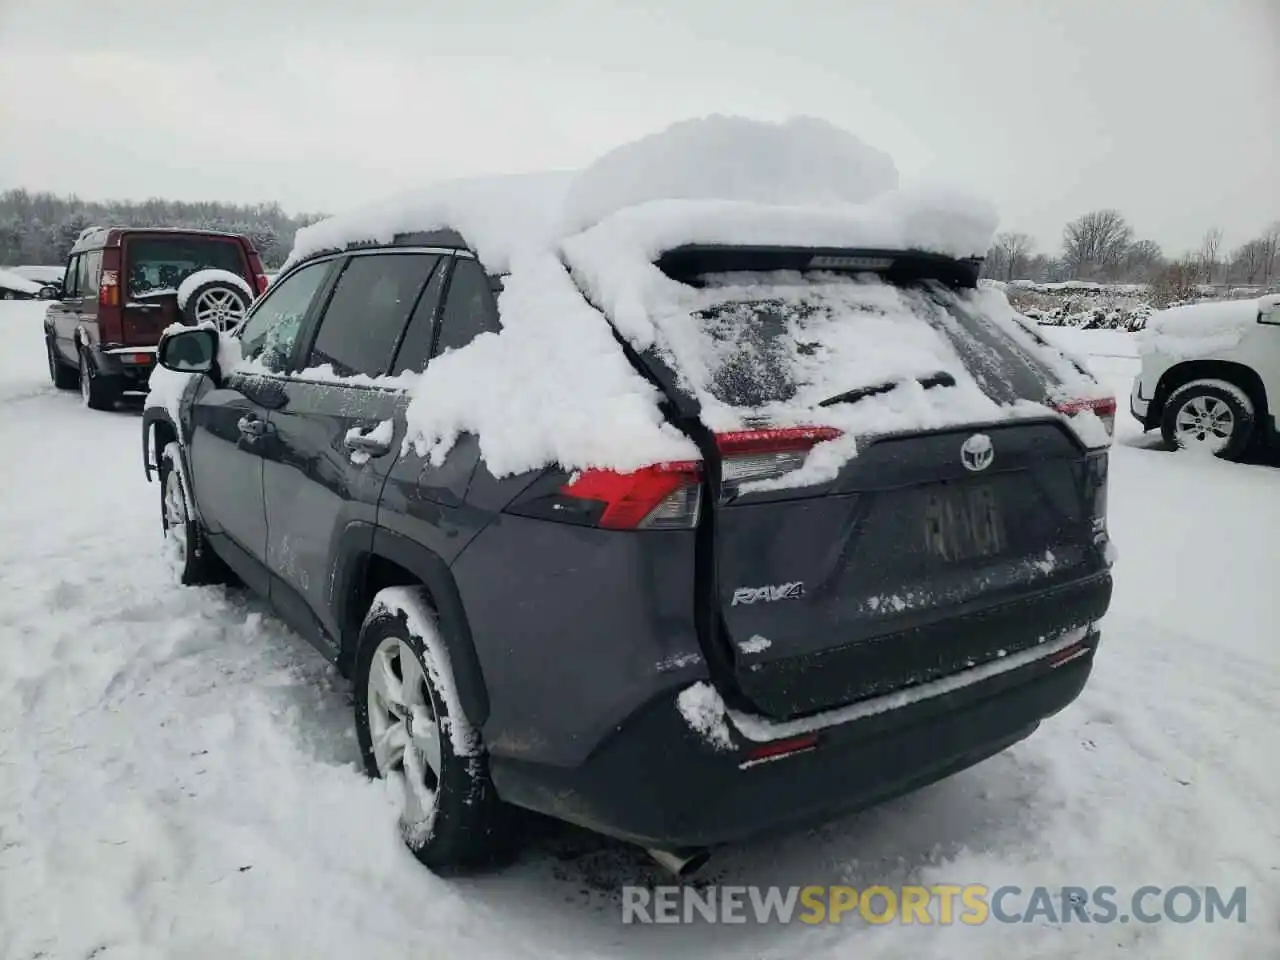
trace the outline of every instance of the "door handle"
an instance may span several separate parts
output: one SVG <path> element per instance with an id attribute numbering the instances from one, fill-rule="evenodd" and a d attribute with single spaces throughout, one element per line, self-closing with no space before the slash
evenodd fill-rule
<path id="1" fill-rule="evenodd" d="M 389 452 L 391 448 L 391 443 L 382 441 L 365 435 L 354 434 L 345 438 L 345 446 L 350 450 L 367 454 L 371 456 L 380 456 Z"/>
<path id="2" fill-rule="evenodd" d="M 266 422 L 256 417 L 245 416 L 240 418 L 237 424 L 239 430 L 242 435 L 252 438 L 257 438 L 262 436 L 266 433 L 267 427 Z"/>

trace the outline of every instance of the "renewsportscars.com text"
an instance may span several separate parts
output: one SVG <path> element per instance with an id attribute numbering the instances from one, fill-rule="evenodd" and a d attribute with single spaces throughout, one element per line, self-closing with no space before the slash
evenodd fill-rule
<path id="1" fill-rule="evenodd" d="M 813 924 L 857 922 L 872 924 L 963 925 L 1041 923 L 1246 923 L 1247 896 L 1245 887 L 1144 886 L 1125 892 L 1111 886 L 1034 887 L 936 884 L 927 886 L 872 886 L 861 889 L 848 886 L 763 887 L 759 886 L 653 887 L 626 886 L 622 890 L 622 921 L 626 924 L 748 923 Z"/>

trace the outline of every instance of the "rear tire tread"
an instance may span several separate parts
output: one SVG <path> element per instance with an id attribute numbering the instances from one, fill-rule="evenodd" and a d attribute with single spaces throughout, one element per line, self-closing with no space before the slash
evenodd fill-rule
<path id="1" fill-rule="evenodd" d="M 434 708 L 444 730 L 441 738 L 442 768 L 434 809 L 420 839 L 413 825 L 401 823 L 402 836 L 413 855 L 436 874 L 447 875 L 468 873 L 503 862 L 513 852 L 511 811 L 500 801 L 489 775 L 487 754 L 481 745 L 474 754 L 458 756 L 447 730 L 454 715 L 461 711 L 455 699 L 444 695 L 433 678 L 433 670 L 448 673 L 449 667 L 433 657 L 431 650 L 441 643 L 438 633 L 425 639 L 414 634 L 404 607 L 412 604 L 413 619 L 434 632 L 435 616 L 425 591 L 393 588 L 378 593 L 363 624 L 353 672 L 355 720 L 359 745 L 368 775 L 375 780 L 381 777 L 372 747 L 368 713 L 368 683 L 373 657 L 381 642 L 391 636 L 409 644 L 418 656 L 427 681 Z"/>

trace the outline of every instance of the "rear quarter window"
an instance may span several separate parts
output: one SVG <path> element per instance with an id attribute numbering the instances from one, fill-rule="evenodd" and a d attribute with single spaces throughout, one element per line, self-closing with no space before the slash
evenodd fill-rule
<path id="1" fill-rule="evenodd" d="M 482 332 L 498 332 L 501 328 L 495 298 L 489 278 L 482 267 L 474 260 L 467 258 L 456 258 L 446 294 L 433 355 L 438 355 L 450 349 L 458 349 L 465 346 Z"/>

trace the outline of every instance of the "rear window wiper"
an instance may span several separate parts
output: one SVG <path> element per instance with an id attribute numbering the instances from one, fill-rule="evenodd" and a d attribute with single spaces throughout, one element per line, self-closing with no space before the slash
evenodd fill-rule
<path id="1" fill-rule="evenodd" d="M 846 403 L 852 403 L 871 396 L 889 393 L 904 381 L 895 380 L 861 387 L 833 396 L 821 402 L 819 406 L 824 407 Z M 950 387 L 957 385 L 954 376 L 944 371 L 939 371 L 916 379 L 926 389 L 942 386 Z"/>

